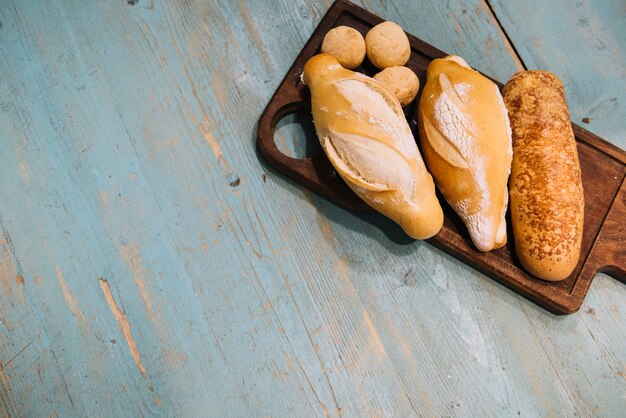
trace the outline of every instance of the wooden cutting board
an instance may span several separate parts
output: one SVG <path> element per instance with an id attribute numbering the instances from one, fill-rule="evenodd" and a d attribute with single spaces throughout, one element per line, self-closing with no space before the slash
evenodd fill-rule
<path id="1" fill-rule="evenodd" d="M 595 275 L 601 271 L 611 274 L 626 283 L 626 152 L 614 146 L 582 128 L 572 123 L 577 142 L 585 196 L 585 217 L 581 255 L 577 266 L 567 279 L 559 282 L 548 282 L 537 279 L 525 272 L 515 257 L 509 220 L 507 220 L 509 241 L 503 248 L 487 253 L 478 252 L 472 245 L 469 235 L 460 219 L 441 197 L 445 220 L 442 231 L 427 241 L 552 312 L 559 314 L 571 314 L 579 309 Z M 274 135 L 277 124 L 283 117 L 291 113 L 311 112 L 309 90 L 299 81 L 304 65 L 309 58 L 318 53 L 324 36 L 333 27 L 344 25 L 358 29 L 364 36 L 369 29 L 384 20 L 379 17 L 347 1 L 338 0 L 331 7 L 301 51 L 260 117 L 257 129 L 257 144 L 266 161 L 277 170 L 307 188 L 349 210 L 372 210 L 354 194 L 340 178 L 324 155 L 300 159 L 290 157 L 281 152 L 275 144 Z M 426 69 L 431 60 L 448 55 L 408 33 L 412 51 L 411 57 L 406 65 L 418 75 L 422 87 L 426 81 Z M 404 110 L 415 136 L 417 137 L 417 104 L 421 90 L 416 101 Z M 371 76 L 377 71 L 366 59 L 359 71 Z"/>

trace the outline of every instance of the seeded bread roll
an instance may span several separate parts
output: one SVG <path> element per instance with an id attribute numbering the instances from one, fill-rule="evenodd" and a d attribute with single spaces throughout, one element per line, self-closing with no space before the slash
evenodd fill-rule
<path id="1" fill-rule="evenodd" d="M 420 142 L 427 166 L 444 198 L 462 219 L 476 248 L 484 252 L 502 247 L 507 240 L 505 216 L 508 202 L 507 184 L 512 156 L 511 135 L 507 113 L 498 88 L 494 83 L 473 69 L 459 56 L 449 56 L 431 62 L 427 69 L 427 81 L 420 99 L 419 114 Z"/>
<path id="2" fill-rule="evenodd" d="M 398 223 L 408 235 L 416 239 L 425 239 L 433 236 L 441 229 L 443 222 L 443 213 L 435 193 L 435 187 L 431 176 L 426 169 L 409 126 L 397 99 L 379 83 L 365 75 L 342 68 L 334 57 L 321 53 L 311 58 L 304 66 L 304 80 L 311 91 L 311 107 L 317 135 L 323 148 L 331 163 L 348 186 L 371 207 Z"/>
<path id="3" fill-rule="evenodd" d="M 504 102 L 508 109 L 513 135 L 513 159 L 510 183 L 511 215 L 516 253 L 522 265 L 533 275 L 545 280 L 555 281 L 567 278 L 572 272 L 578 261 L 581 247 L 584 215 L 584 198 L 577 150 L 562 83 L 555 75 L 544 71 L 525 71 L 517 74 L 505 85 L 503 92 Z"/>

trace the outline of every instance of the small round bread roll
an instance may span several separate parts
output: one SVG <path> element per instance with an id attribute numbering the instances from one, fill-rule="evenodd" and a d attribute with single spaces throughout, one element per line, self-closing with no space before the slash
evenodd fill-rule
<path id="1" fill-rule="evenodd" d="M 385 69 L 374 76 L 373 78 L 380 83 L 396 97 L 400 103 L 402 107 L 406 106 L 414 100 L 417 94 L 419 87 L 419 80 L 415 73 L 409 68 L 402 66 L 393 66 Z"/>
<path id="2" fill-rule="evenodd" d="M 322 53 L 326 53 L 335 57 L 340 64 L 345 68 L 349 69 L 353 69 L 357 67 L 363 62 L 366 52 L 365 42 L 363 37 L 359 31 L 347 26 L 339 26 L 329 31 L 324 38 L 321 48 Z"/>
<path id="3" fill-rule="evenodd" d="M 409 41 L 407 36 L 401 27 L 395 23 L 387 21 L 377 25 L 370 30 L 367 34 L 365 40 L 368 58 L 377 68 L 382 69 L 394 66 L 402 66 L 406 64 L 410 56 L 411 51 Z"/>

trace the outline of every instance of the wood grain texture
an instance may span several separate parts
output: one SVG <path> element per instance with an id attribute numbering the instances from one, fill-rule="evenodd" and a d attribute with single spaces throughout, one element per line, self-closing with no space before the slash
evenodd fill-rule
<path id="1" fill-rule="evenodd" d="M 253 146 L 258 115 L 331 2 L 327 1 L 189 1 L 82 2 L 63 0 L 47 2 L 6 0 L 0 3 L 0 412 L 4 416 L 293 416 L 530 415 L 619 415 L 625 389 L 624 285 L 603 276 L 596 280 L 579 315 L 557 319 L 429 245 L 405 241 L 397 227 L 372 215 L 353 215 L 305 191 L 261 165 Z M 504 81 L 519 65 L 485 2 L 468 0 L 447 2 L 367 1 L 363 5 L 444 50 L 462 53 L 482 71 Z M 603 34 L 618 36 L 621 21 L 611 14 L 601 15 Z M 578 49 L 591 51 L 586 58 L 611 63 L 583 42 Z M 601 83 L 594 94 L 609 95 L 620 86 Z M 557 48 L 543 55 L 566 60 Z M 603 128 L 624 131 L 624 120 Z M 592 128 L 604 136 L 602 121 Z"/>
<path id="2" fill-rule="evenodd" d="M 624 116 L 626 112 L 626 61 L 623 50 L 626 43 L 626 8 L 621 0 L 586 0 L 573 3 L 566 0 L 547 2 L 532 0 L 524 3 L 495 0 L 489 0 L 508 36 L 514 43 L 521 60 L 528 69 L 543 69 L 556 73 L 563 82 L 573 121 L 599 135 L 622 149 L 626 149 L 626 132 L 622 129 Z M 522 14 L 526 15 L 524 19 L 518 18 Z"/>

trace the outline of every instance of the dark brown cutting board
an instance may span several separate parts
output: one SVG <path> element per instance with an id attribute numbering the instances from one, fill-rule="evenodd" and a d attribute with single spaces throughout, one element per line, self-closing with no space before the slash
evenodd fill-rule
<path id="1" fill-rule="evenodd" d="M 475 250 L 464 226 L 452 209 L 440 198 L 444 209 L 445 221 L 442 230 L 428 242 L 459 259 L 552 312 L 560 314 L 574 313 L 579 309 L 593 279 L 598 271 L 606 272 L 625 282 L 626 276 L 626 152 L 614 146 L 573 123 L 578 148 L 585 196 L 585 218 L 581 256 L 577 266 L 568 279 L 558 282 L 548 282 L 537 279 L 526 273 L 515 258 L 510 229 L 509 242 L 501 249 L 486 253 Z M 287 114 L 299 112 L 310 112 L 310 98 L 308 90 L 299 79 L 304 65 L 309 58 L 318 53 L 324 36 L 332 28 L 341 25 L 353 27 L 365 35 L 369 29 L 384 20 L 379 17 L 347 1 L 339 0 L 333 4 L 308 41 L 274 94 L 260 118 L 257 129 L 258 147 L 269 164 L 297 182 L 343 207 L 353 210 L 371 210 L 342 181 L 324 155 L 301 159 L 291 158 L 280 151 L 273 140 L 276 124 Z M 412 52 L 408 65 L 418 76 L 422 87 L 425 83 L 427 65 L 434 59 L 448 55 L 409 34 Z M 404 113 L 417 138 L 417 99 Z M 367 61 L 357 70 L 371 76 L 377 71 Z"/>

